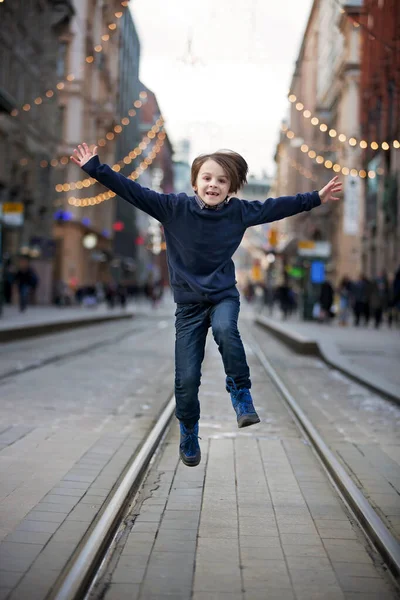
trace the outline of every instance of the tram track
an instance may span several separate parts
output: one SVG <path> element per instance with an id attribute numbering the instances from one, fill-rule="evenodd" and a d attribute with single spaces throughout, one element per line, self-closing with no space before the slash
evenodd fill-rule
<path id="1" fill-rule="evenodd" d="M 116 344 L 134 335 L 138 336 L 149 333 L 149 331 L 156 331 L 160 325 L 149 327 L 148 323 L 140 325 L 136 324 L 124 332 L 111 337 L 107 337 L 102 340 L 97 340 L 89 344 L 58 353 L 38 360 L 33 360 L 24 365 L 12 368 L 5 372 L 0 374 L 0 384 L 5 381 L 13 377 L 18 376 L 33 370 L 39 369 L 45 366 L 63 361 L 65 359 L 74 358 L 80 355 L 88 353 L 88 352 Z"/>
<path id="2" fill-rule="evenodd" d="M 126 469 L 107 504 L 77 549 L 48 597 L 48 600 L 76 600 L 88 597 L 94 581 L 99 578 L 99 568 L 105 564 L 112 551 L 113 543 L 126 526 L 127 516 L 135 505 L 136 496 L 150 468 L 155 455 L 161 448 L 172 421 L 175 402 L 173 395 L 167 402 L 153 428 Z M 247 331 L 246 336 L 248 344 L 277 390 L 286 408 L 302 434 L 309 442 L 323 466 L 329 480 L 339 492 L 366 536 L 375 546 L 394 578 L 399 580 L 400 572 L 400 545 L 387 528 L 379 516 L 352 480 L 300 406 L 268 359 L 253 335 Z"/>

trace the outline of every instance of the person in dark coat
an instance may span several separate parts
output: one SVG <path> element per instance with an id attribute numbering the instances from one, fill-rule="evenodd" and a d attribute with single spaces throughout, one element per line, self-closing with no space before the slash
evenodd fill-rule
<path id="1" fill-rule="evenodd" d="M 21 312 L 25 311 L 27 307 L 31 293 L 36 289 L 38 282 L 38 278 L 36 273 L 30 265 L 29 261 L 26 257 L 22 257 L 19 262 L 19 267 L 15 275 L 14 282 L 18 286 L 19 300 L 19 307 Z"/>
<path id="2" fill-rule="evenodd" d="M 320 299 L 319 299 L 321 310 L 321 321 L 329 321 L 333 316 L 332 307 L 334 295 L 333 288 L 328 279 L 321 284 Z"/>

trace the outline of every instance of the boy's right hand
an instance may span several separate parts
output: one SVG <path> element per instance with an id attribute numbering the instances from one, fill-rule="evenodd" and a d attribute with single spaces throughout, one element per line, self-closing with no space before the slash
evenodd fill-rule
<path id="1" fill-rule="evenodd" d="M 70 159 L 76 164 L 81 167 L 90 160 L 93 156 L 97 155 L 97 146 L 94 146 L 93 150 L 90 150 L 87 144 L 83 143 L 82 145 L 78 145 L 78 149 L 74 149 L 75 156 L 71 156 Z"/>

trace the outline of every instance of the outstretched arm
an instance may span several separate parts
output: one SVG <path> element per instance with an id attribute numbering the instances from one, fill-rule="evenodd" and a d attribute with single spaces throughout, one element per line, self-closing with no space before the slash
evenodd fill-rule
<path id="1" fill-rule="evenodd" d="M 310 193 L 298 194 L 294 196 L 284 196 L 276 198 L 270 198 L 263 202 L 255 201 L 251 202 L 242 200 L 242 211 L 243 223 L 247 227 L 279 220 L 287 217 L 292 216 L 304 211 L 308 211 L 318 206 L 322 203 L 339 200 L 336 194 L 342 190 L 342 185 L 335 176 L 326 186 L 319 191 L 314 191 Z"/>
<path id="2" fill-rule="evenodd" d="M 121 174 L 114 171 L 107 165 L 100 163 L 97 153 L 97 145 L 91 150 L 85 142 L 81 145 L 78 145 L 78 149 L 74 149 L 74 156 L 70 157 L 73 162 L 79 166 L 87 173 L 103 185 L 114 192 L 119 196 L 158 220 L 163 223 L 170 221 L 173 217 L 177 199 L 174 194 L 161 194 L 147 188 L 145 188 Z"/>

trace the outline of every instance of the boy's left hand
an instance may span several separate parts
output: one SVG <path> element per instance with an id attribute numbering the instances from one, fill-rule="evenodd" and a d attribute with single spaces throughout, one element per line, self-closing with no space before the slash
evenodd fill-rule
<path id="1" fill-rule="evenodd" d="M 339 176 L 335 176 L 330 180 L 326 186 L 325 186 L 318 192 L 321 200 L 321 203 L 325 203 L 332 200 L 336 201 L 340 199 L 334 195 L 342 191 L 342 183 L 337 181 Z"/>

